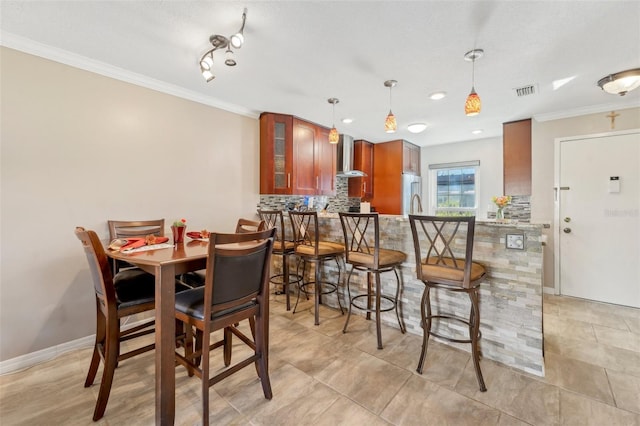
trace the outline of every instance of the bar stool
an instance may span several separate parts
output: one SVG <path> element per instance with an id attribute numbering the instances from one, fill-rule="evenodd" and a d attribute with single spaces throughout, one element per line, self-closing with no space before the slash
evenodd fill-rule
<path id="1" fill-rule="evenodd" d="M 480 337 L 479 286 L 486 274 L 485 268 L 480 264 L 472 261 L 475 221 L 475 217 L 444 217 L 409 215 L 415 251 L 417 277 L 425 284 L 421 305 L 423 336 L 422 350 L 416 372 L 422 374 L 427 349 L 429 334 L 453 342 L 471 344 L 473 362 L 480 391 L 485 392 L 486 388 L 480 367 L 479 341 Z M 431 311 L 430 289 L 440 289 L 468 294 L 471 302 L 469 318 L 461 318 L 449 313 L 438 311 L 435 316 Z M 468 326 L 469 339 L 458 339 L 432 331 L 432 319 L 439 319 L 458 321 Z M 466 227 L 460 226 L 466 223 Z"/>
<path id="2" fill-rule="evenodd" d="M 342 244 L 324 241 L 320 241 L 318 223 L 317 212 L 296 212 L 290 211 L 289 215 L 293 228 L 293 235 L 295 243 L 295 254 L 303 260 L 303 270 L 301 275 L 303 279 L 302 283 L 298 285 L 298 293 L 293 313 L 295 313 L 299 300 L 301 291 L 306 295 L 314 294 L 315 325 L 319 325 L 319 305 L 322 301 L 320 296 L 336 292 L 338 305 L 342 314 L 344 313 L 337 290 L 340 282 L 341 269 L 339 260 L 343 256 L 344 248 Z M 334 283 L 321 280 L 321 266 L 328 260 L 335 260 L 338 267 L 338 280 Z M 307 263 L 313 264 L 315 269 L 315 281 L 304 281 L 304 272 Z M 307 286 L 314 286 L 314 292 L 307 290 Z"/>
<path id="3" fill-rule="evenodd" d="M 381 312 L 395 310 L 399 326 L 402 333 L 406 331 L 398 311 L 399 295 L 401 284 L 401 276 L 398 272 L 398 268 L 407 258 L 406 254 L 400 251 L 380 248 L 379 217 L 377 213 L 339 213 L 344 236 L 345 246 L 346 263 L 352 265 L 346 284 L 349 300 L 349 307 L 346 321 L 342 333 L 346 333 L 347 328 L 353 307 L 367 312 L 365 317 L 369 320 L 372 312 L 375 313 L 378 349 L 383 349 L 381 331 Z M 354 270 L 367 271 L 367 293 L 351 296 L 350 282 Z M 391 271 L 395 273 L 397 283 L 395 296 L 384 295 L 381 288 L 380 273 Z M 359 304 L 360 300 L 366 298 L 366 306 Z M 375 290 L 373 286 L 373 275 L 375 275 Z M 383 300 L 388 306 L 382 308 Z"/>
<path id="4" fill-rule="evenodd" d="M 276 227 L 275 239 L 272 251 L 274 255 L 281 256 L 282 260 L 282 273 L 270 275 L 270 283 L 277 285 L 282 286 L 282 293 L 285 294 L 286 302 L 286 310 L 291 311 L 290 302 L 289 285 L 293 284 L 297 285 L 303 278 L 299 275 L 290 273 L 289 258 L 295 254 L 295 242 L 286 239 L 286 233 L 284 223 L 284 216 L 281 210 L 266 210 L 258 209 L 258 214 L 261 220 L 266 223 L 266 229 Z"/>

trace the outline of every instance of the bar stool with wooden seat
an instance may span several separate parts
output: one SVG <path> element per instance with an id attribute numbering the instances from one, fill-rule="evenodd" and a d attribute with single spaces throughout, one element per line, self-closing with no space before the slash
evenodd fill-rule
<path id="1" fill-rule="evenodd" d="M 480 391 L 485 392 L 486 388 L 480 367 L 479 341 L 480 337 L 479 286 L 486 274 L 485 268 L 480 264 L 472 261 L 475 224 L 475 217 L 444 217 L 409 215 L 410 224 L 414 243 L 417 276 L 425 285 L 421 303 L 421 312 L 423 332 L 423 342 L 417 372 L 422 374 L 428 344 L 429 334 L 453 342 L 471 344 L 473 362 Z M 461 292 L 469 295 L 471 305 L 469 318 L 461 318 L 450 313 L 439 311 L 435 314 L 432 313 L 430 298 L 430 289 L 441 289 L 453 292 Z M 468 326 L 469 339 L 459 339 L 432 331 L 433 319 L 460 322 Z"/>
<path id="2" fill-rule="evenodd" d="M 378 213 L 339 213 L 344 236 L 346 263 L 352 265 L 346 284 L 349 300 L 349 307 L 346 321 L 342 333 L 346 333 L 347 328 L 353 307 L 365 311 L 367 320 L 371 319 L 371 312 L 375 313 L 378 349 L 383 349 L 381 331 L 381 312 L 395 310 L 401 332 L 405 334 L 405 327 L 400 317 L 398 308 L 401 283 L 401 274 L 398 274 L 398 269 L 407 257 L 405 253 L 395 250 L 380 248 L 379 218 Z M 367 292 L 363 294 L 351 295 L 350 281 L 354 270 L 367 271 Z M 397 283 L 395 296 L 386 295 L 382 292 L 380 276 L 382 272 L 395 272 Z M 361 299 L 366 299 L 366 306 L 361 304 Z M 375 274 L 375 288 L 373 288 L 373 278 Z M 387 305 L 383 308 L 383 303 Z"/>
<path id="3" fill-rule="evenodd" d="M 315 281 L 302 281 L 298 286 L 298 293 L 293 312 L 295 313 L 299 300 L 301 291 L 306 295 L 313 294 L 314 298 L 315 325 L 319 325 L 319 307 L 322 295 L 336 292 L 338 305 L 342 314 L 344 314 L 338 291 L 341 273 L 340 260 L 344 254 L 344 248 L 342 244 L 320 240 L 317 212 L 298 212 L 290 211 L 289 213 L 293 228 L 293 238 L 295 242 L 295 254 L 303 260 L 303 272 L 298 274 L 304 277 L 304 272 L 307 263 L 313 264 L 315 269 Z M 327 260 L 335 260 L 338 267 L 338 280 L 334 283 L 322 280 L 321 267 Z M 313 292 L 307 289 L 310 285 L 314 287 Z"/>
<path id="4" fill-rule="evenodd" d="M 285 296 L 286 302 L 286 310 L 290 312 L 290 300 L 289 287 L 292 283 L 297 285 L 303 278 L 299 275 L 290 273 L 289 258 L 295 254 L 295 242 L 286 239 L 286 231 L 284 223 L 284 216 L 281 210 L 266 210 L 258 209 L 258 213 L 260 217 L 266 224 L 266 228 L 277 228 L 273 248 L 273 254 L 281 257 L 282 261 L 282 273 L 274 274 L 270 276 L 270 283 L 277 285 L 282 286 L 282 292 Z"/>

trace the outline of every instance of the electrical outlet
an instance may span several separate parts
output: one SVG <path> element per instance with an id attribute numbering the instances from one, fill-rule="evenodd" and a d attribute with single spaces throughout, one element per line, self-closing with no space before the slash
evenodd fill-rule
<path id="1" fill-rule="evenodd" d="M 506 248 L 509 249 L 515 249 L 524 250 L 524 234 L 507 234 L 506 237 Z"/>

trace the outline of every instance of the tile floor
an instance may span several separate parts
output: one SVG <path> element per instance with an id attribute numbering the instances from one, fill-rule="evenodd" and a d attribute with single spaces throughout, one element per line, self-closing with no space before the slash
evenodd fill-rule
<path id="1" fill-rule="evenodd" d="M 415 373 L 422 338 L 387 327 L 383 328 L 384 350 L 377 350 L 374 323 L 354 316 L 346 335 L 341 332 L 345 318 L 332 309 L 322 309 L 320 326 L 314 326 L 311 305 L 294 315 L 284 309 L 281 295 L 272 301 L 270 363 L 270 374 L 274 396 L 271 401 L 265 400 L 254 369 L 247 368 L 214 386 L 210 399 L 210 415 L 213 424 L 252 425 L 527 425 L 640 425 L 640 310 L 556 296 L 545 296 L 544 307 L 546 362 L 546 378 L 531 376 L 485 359 L 481 363 L 488 391 L 479 393 L 469 354 L 435 342 L 430 343 L 424 375 Z M 0 421 L 1 425 L 90 425 L 97 392 L 97 385 L 85 390 L 83 384 L 92 350 L 82 349 L 65 354 L 52 361 L 0 377 Z M 106 415 L 97 425 L 154 425 L 154 379 L 153 352 L 122 362 L 117 370 Z M 200 399 L 199 380 L 189 378 L 179 366 L 176 373 L 176 425 L 200 424 Z M 220 354 L 214 354 L 211 365 L 222 365 Z M 233 356 L 240 356 L 245 349 L 237 345 Z"/>

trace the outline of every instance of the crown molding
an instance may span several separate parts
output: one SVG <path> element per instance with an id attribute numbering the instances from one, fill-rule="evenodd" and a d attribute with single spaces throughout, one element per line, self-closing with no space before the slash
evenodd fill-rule
<path id="1" fill-rule="evenodd" d="M 170 95 L 252 118 L 259 118 L 258 112 L 236 105 L 222 102 L 214 98 L 197 93 L 169 83 L 123 69 L 112 65 L 47 45 L 4 31 L 0 31 L 0 46 L 3 46 L 87 71 Z"/>
<path id="2" fill-rule="evenodd" d="M 595 114 L 605 112 L 609 112 L 613 110 L 617 110 L 640 107 L 640 100 L 634 99 L 629 99 L 629 100 L 613 103 L 602 104 L 562 111 L 548 113 L 538 114 L 533 117 L 536 121 L 541 122 L 569 118 L 591 114 Z"/>

